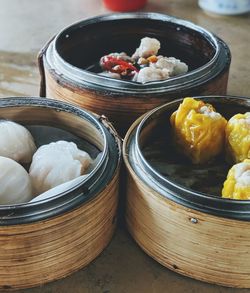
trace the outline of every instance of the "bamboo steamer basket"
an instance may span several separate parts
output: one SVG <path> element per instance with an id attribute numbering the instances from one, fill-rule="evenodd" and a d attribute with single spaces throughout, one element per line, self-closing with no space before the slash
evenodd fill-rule
<path id="1" fill-rule="evenodd" d="M 76 142 L 78 146 L 87 151 L 94 157 L 101 152 L 100 161 L 86 179 L 71 189 L 49 199 L 40 200 L 36 202 L 16 205 L 0 205 L 0 289 L 16 289 L 32 287 L 65 277 L 88 264 L 99 255 L 111 240 L 116 224 L 116 214 L 118 199 L 118 183 L 120 159 L 120 142 L 115 132 L 106 120 L 102 118 L 65 103 L 47 99 L 35 98 L 5 98 L 0 100 L 0 119 L 9 119 L 25 125 L 31 132 L 38 146 L 45 143 L 62 139 Z"/>
<path id="2" fill-rule="evenodd" d="M 134 239 L 144 251 L 161 264 L 174 271 L 183 275 L 207 282 L 230 287 L 250 288 L 250 256 L 249 252 L 250 234 L 250 201 L 224 199 L 219 196 L 223 182 L 230 166 L 226 166 L 222 159 L 211 165 L 199 166 L 185 165 L 168 146 L 171 142 L 169 117 L 177 109 L 181 99 L 156 108 L 137 120 L 130 128 L 125 138 L 123 149 L 123 154 L 128 174 L 126 194 L 126 221 L 128 229 Z M 243 113 L 250 110 L 250 100 L 246 98 L 224 96 L 218 97 L 209 96 L 201 98 L 213 105 L 217 111 L 228 118 L 237 113 Z"/>
<path id="3" fill-rule="evenodd" d="M 161 14 L 153 13 L 125 13 L 100 16 L 85 20 L 67 27 L 55 36 L 40 52 L 38 58 L 41 76 L 41 85 L 40 96 L 46 96 L 72 103 L 101 115 L 106 115 L 120 133 L 124 134 L 133 121 L 145 112 L 174 99 L 193 94 L 199 95 L 210 94 L 226 94 L 228 75 L 231 58 L 228 46 L 221 40 L 206 30 L 190 22 Z M 159 53 L 165 56 L 173 56 L 187 63 L 190 69 L 188 73 L 164 81 L 152 82 L 144 84 L 113 79 L 96 74 L 100 69 L 98 63 L 101 56 L 114 52 L 126 51 L 130 56 L 139 45 L 140 39 L 146 36 L 158 38 L 161 43 L 161 48 Z"/>

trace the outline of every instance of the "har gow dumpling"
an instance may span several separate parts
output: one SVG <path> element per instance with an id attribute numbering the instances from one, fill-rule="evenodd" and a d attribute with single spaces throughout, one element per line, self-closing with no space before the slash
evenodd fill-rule
<path id="1" fill-rule="evenodd" d="M 25 169 L 19 164 L 13 160 L 5 157 L 0 157 L 0 187 L 1 185 L 0 192 L 0 204 L 8 205 L 9 204 L 15 204 L 24 203 L 29 201 L 33 198 L 32 195 L 32 186 L 31 181 L 29 175 Z"/>
<path id="2" fill-rule="evenodd" d="M 48 199 L 60 194 L 74 187 L 84 180 L 88 175 L 83 175 L 81 176 L 76 178 L 65 183 L 59 185 L 35 197 L 30 201 L 32 202 L 36 202 L 42 200 Z"/>
<path id="3" fill-rule="evenodd" d="M 30 168 L 30 175 L 35 195 L 38 195 L 44 192 L 61 184 L 76 178 L 86 173 L 86 172 L 92 161 L 88 153 L 78 149 L 75 143 L 71 142 L 63 141 L 58 141 L 45 145 L 41 146 L 36 152 L 33 157 L 32 162 Z"/>
<path id="4" fill-rule="evenodd" d="M 0 156 L 6 157 L 22 163 L 27 163 L 31 162 L 33 154 L 37 150 L 32 136 L 30 132 L 23 126 L 12 121 L 0 120 Z"/>

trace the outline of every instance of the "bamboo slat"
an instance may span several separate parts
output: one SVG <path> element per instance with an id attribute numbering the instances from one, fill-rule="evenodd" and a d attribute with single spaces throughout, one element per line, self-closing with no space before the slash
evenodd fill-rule
<path id="1" fill-rule="evenodd" d="M 132 125 L 125 138 L 123 146 L 123 156 L 128 174 L 126 190 L 126 209 L 125 216 L 128 229 L 133 238 L 144 251 L 162 265 L 180 274 L 196 279 L 207 282 L 230 287 L 245 288 L 250 288 L 250 221 L 231 219 L 221 216 L 217 216 L 186 207 L 163 196 L 160 192 L 160 187 L 156 184 L 150 185 L 150 179 L 146 180 L 147 175 L 145 170 L 139 175 L 140 169 L 135 168 L 138 162 L 137 159 L 132 157 L 133 152 L 129 152 L 130 141 L 134 135 L 134 131 L 143 117 L 141 117 Z M 155 122 L 153 119 L 142 132 L 140 137 L 142 146 L 149 132 L 157 131 L 153 126 Z M 234 103 L 233 107 L 236 108 L 241 104 Z M 135 162 L 131 164 L 134 158 Z M 166 116 L 163 117 L 167 120 Z"/>
<path id="2" fill-rule="evenodd" d="M 125 135 L 126 132 L 131 124 L 139 117 L 146 112 L 160 105 L 178 98 L 183 98 L 184 96 L 195 95 L 217 94 L 218 95 L 227 93 L 228 70 L 217 76 L 209 82 L 196 88 L 190 92 L 172 92 L 168 94 L 166 93 L 160 96 L 130 96 L 129 94 L 124 96 L 114 95 L 107 95 L 86 89 L 77 87 L 77 84 L 73 85 L 65 82 L 62 77 L 58 77 L 53 74 L 45 67 L 46 87 L 46 95 L 47 97 L 70 103 L 98 114 L 107 116 L 110 121 L 121 135 Z"/>
<path id="3" fill-rule="evenodd" d="M 76 209 L 57 217 L 31 224 L 8 226 L 0 226 L 0 289 L 18 289 L 31 287 L 43 284 L 64 277 L 85 266 L 100 254 L 107 245 L 111 239 L 115 228 L 118 190 L 118 174 L 116 174 L 108 186 L 97 196 L 85 204 Z"/>
<path id="4" fill-rule="evenodd" d="M 240 221 L 221 218 L 189 209 L 163 198 L 158 194 L 138 179 L 138 177 L 129 170 L 129 175 L 127 189 L 126 222 L 131 235 L 144 251 L 160 263 L 170 269 L 176 272 L 199 280 L 224 286 L 244 288 L 250 288 L 250 235 L 249 222 Z"/>
<path id="5" fill-rule="evenodd" d="M 55 216 L 51 216 L 42 220 L 25 223 L 0 225 L 0 289 L 11 290 L 33 287 L 62 278 L 85 266 L 98 256 L 108 244 L 112 237 L 116 224 L 116 214 L 118 202 L 119 174 L 119 158 L 111 174 L 103 184 L 97 188 L 98 193 L 93 195 L 85 202 Z M 26 105 L 0 107 L 0 118 L 12 120 L 27 125 L 51 126 L 66 130 L 77 137 L 82 143 L 86 142 L 100 151 L 104 150 L 104 139 L 97 127 L 81 115 L 76 115 L 76 109 L 69 109 L 70 105 L 65 105 L 58 108 L 53 100 L 47 108 L 48 100 L 37 99 L 36 106 Z M 119 142 L 117 142 L 117 152 L 119 152 Z M 69 192 L 68 197 L 73 195 Z M 108 143 L 113 141 L 107 139 Z M 5 98 L 0 102 L 4 103 Z"/>

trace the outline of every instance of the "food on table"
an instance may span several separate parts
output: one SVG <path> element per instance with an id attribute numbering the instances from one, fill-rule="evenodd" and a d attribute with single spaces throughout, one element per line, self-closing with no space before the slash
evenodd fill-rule
<path id="1" fill-rule="evenodd" d="M 224 198 L 228 198 L 242 200 L 249 200 L 250 198 L 250 160 L 246 158 L 243 162 L 236 164 L 229 170 L 226 181 L 224 182 L 224 186 L 222 190 L 222 197 Z"/>
<path id="2" fill-rule="evenodd" d="M 29 201 L 33 198 L 32 193 L 32 186 L 31 181 L 29 175 L 25 169 L 18 163 L 12 159 L 0 156 L 0 187 L 1 185 L 0 192 L 0 204 L 3 205 L 15 204 L 24 203 Z"/>
<path id="3" fill-rule="evenodd" d="M 37 150 L 35 145 L 34 140 L 31 134 L 26 128 L 21 125 L 11 121 L 4 120 L 0 120 L 0 156 L 6 157 L 22 163 L 27 163 L 31 162 L 33 154 Z"/>
<path id="4" fill-rule="evenodd" d="M 92 161 L 88 153 L 78 149 L 75 143 L 71 142 L 63 141 L 58 141 L 45 145 L 41 146 L 36 152 L 33 157 L 32 162 L 30 168 L 30 175 L 35 195 L 40 194 L 56 186 L 76 178 L 86 173 L 86 172 Z"/>
<path id="5" fill-rule="evenodd" d="M 0 120 L 0 181 L 1 185 L 0 194 L 0 205 L 25 203 L 30 201 L 36 196 L 41 194 L 43 198 L 48 198 L 64 191 L 72 187 L 82 181 L 87 176 L 86 172 L 91 172 L 99 162 L 102 154 L 100 153 L 94 161 L 90 158 L 89 154 L 77 148 L 76 144 L 72 142 L 62 141 L 53 142 L 47 145 L 43 145 L 37 150 L 31 133 L 23 126 L 11 121 L 4 120 Z M 30 163 L 30 175 L 25 169 L 28 163 Z M 24 164 L 25 168 L 20 163 Z"/>
<path id="6" fill-rule="evenodd" d="M 241 162 L 245 159 L 250 159 L 250 112 L 248 112 L 244 114 L 237 114 L 232 117 L 228 122 L 227 126 L 226 127 L 226 150 L 227 158 L 229 161 L 233 161 L 234 163 Z"/>
<path id="7" fill-rule="evenodd" d="M 84 175 L 82 175 L 72 180 L 68 181 L 53 188 L 35 197 L 30 201 L 33 202 L 34 202 L 50 198 L 57 195 L 62 193 L 74 187 L 80 183 L 86 178 L 87 178 L 89 174 L 97 165 L 101 159 L 102 155 L 102 153 L 99 153 L 96 158 L 92 161 L 90 166 L 89 166 L 87 171 L 88 173 Z"/>
<path id="8" fill-rule="evenodd" d="M 160 48 L 160 43 L 157 39 L 153 38 L 146 37 L 141 40 L 140 46 L 136 50 L 132 57 L 128 56 L 125 52 L 119 53 L 111 53 L 108 55 L 103 56 L 100 60 L 100 65 L 103 70 L 100 74 L 108 77 L 133 81 L 143 83 L 160 80 L 164 80 L 177 75 L 185 73 L 188 71 L 188 66 L 183 62 L 173 57 L 166 57 L 159 55 L 157 56 L 158 52 Z"/>
<path id="9" fill-rule="evenodd" d="M 212 105 L 204 103 L 203 101 L 188 97 L 184 99 L 177 110 L 171 116 L 170 120 L 173 133 L 174 142 L 179 152 L 183 154 L 195 164 L 199 164 L 207 162 L 222 152 L 224 146 L 225 134 L 225 129 L 227 122 L 225 118 L 214 109 Z"/>

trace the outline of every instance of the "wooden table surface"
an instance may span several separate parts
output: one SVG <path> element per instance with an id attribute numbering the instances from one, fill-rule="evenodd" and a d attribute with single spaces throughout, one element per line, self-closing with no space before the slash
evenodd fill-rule
<path id="1" fill-rule="evenodd" d="M 0 0 L 0 97 L 15 96 L 39 96 L 39 75 L 36 63 L 36 56 L 40 48 L 54 35 L 64 27 L 79 20 L 92 16 L 109 13 L 102 5 L 100 0 Z M 244 290 L 225 288 L 196 281 L 179 275 L 161 266 L 141 251 L 125 230 L 124 228 L 118 228 L 112 241 L 106 250 L 93 262 L 89 266 L 66 278 L 40 287 L 19 291 L 34 293 L 42 292 L 46 293 L 65 292 L 124 293 L 136 292 L 141 293 L 176 292 L 199 293 L 250 292 L 250 290 Z M 250 14 L 238 16 L 220 16 L 205 14 L 197 5 L 197 0 L 151 0 L 142 11 L 151 11 L 164 13 L 189 20 L 215 33 L 229 45 L 232 53 L 232 61 L 229 79 L 228 94 L 246 96 L 250 96 Z"/>

